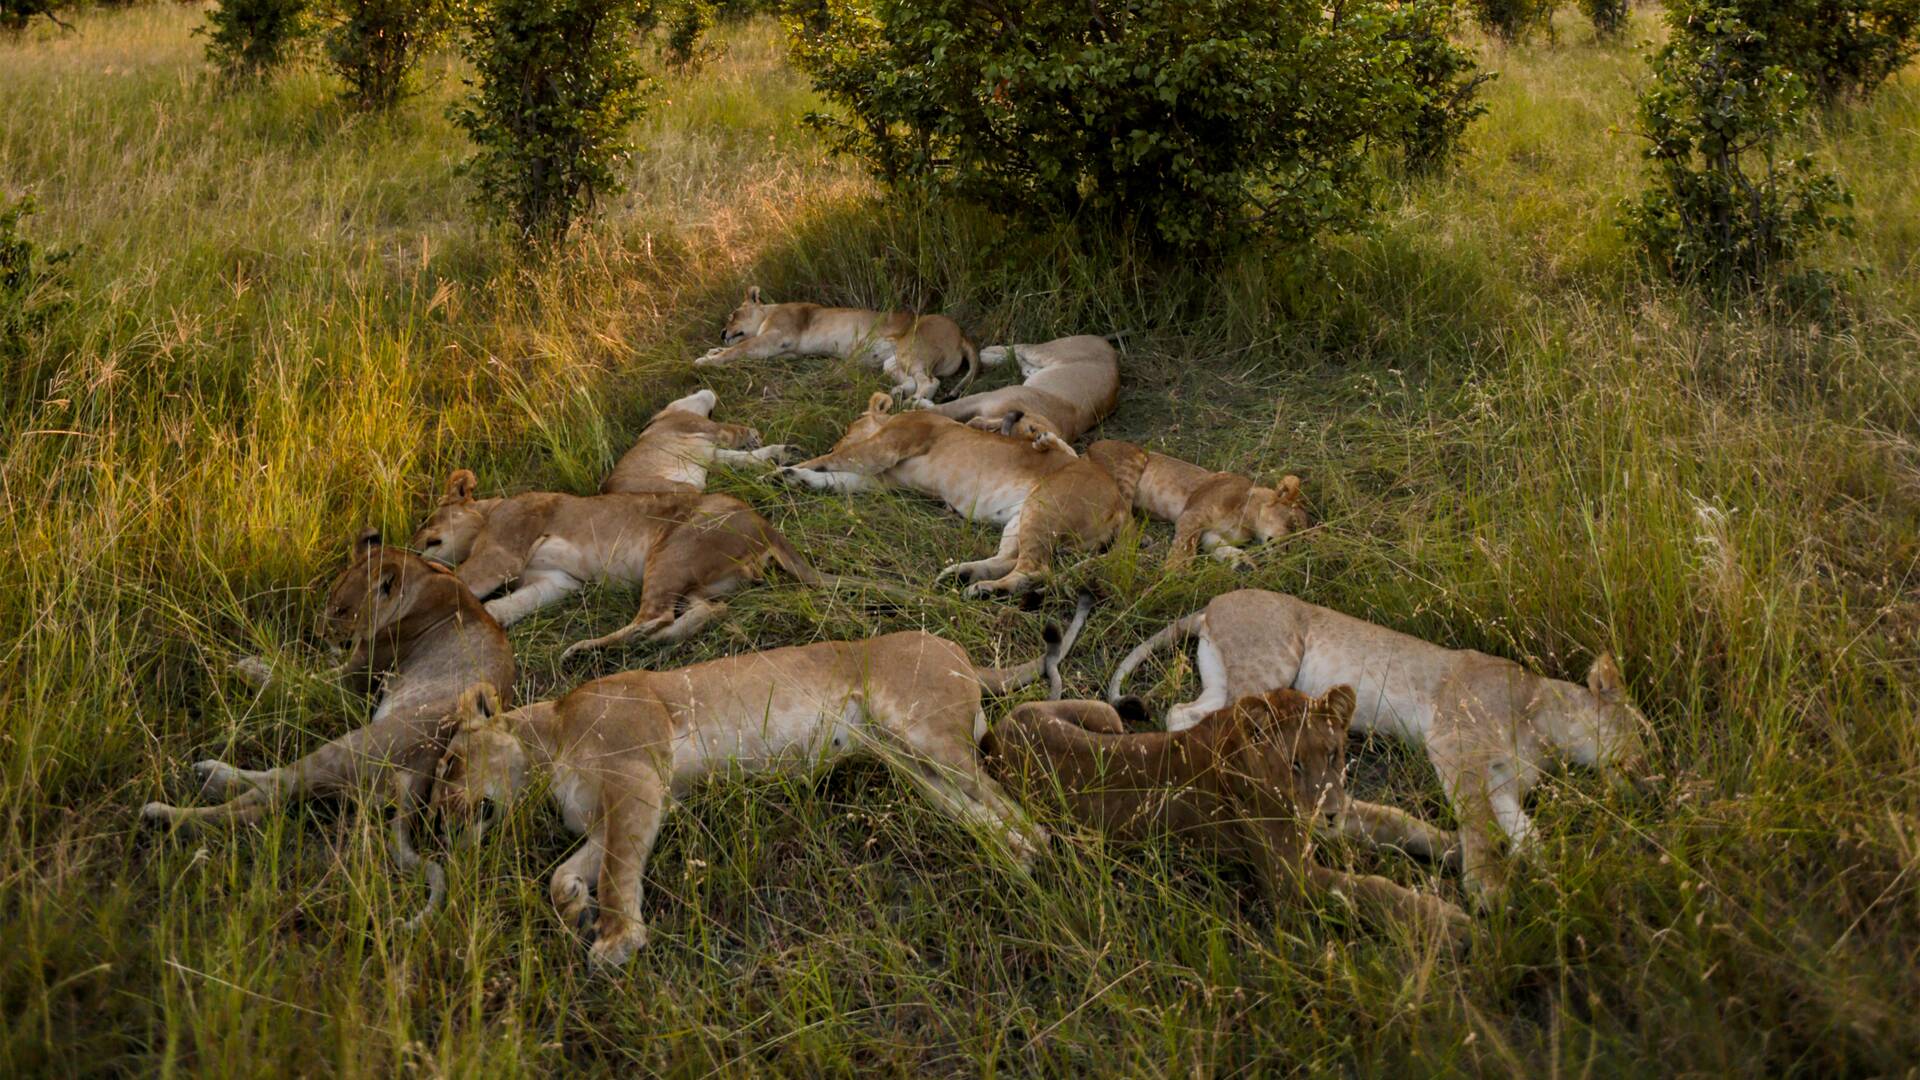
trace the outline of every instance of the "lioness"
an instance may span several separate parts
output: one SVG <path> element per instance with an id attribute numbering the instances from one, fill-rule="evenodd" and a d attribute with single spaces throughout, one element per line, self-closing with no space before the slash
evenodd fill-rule
<path id="1" fill-rule="evenodd" d="M 880 484 L 895 484 L 938 497 L 963 517 L 1004 525 L 1001 547 L 993 558 L 950 565 L 939 576 L 957 575 L 969 581 L 968 595 L 1024 592 L 1041 584 L 1057 544 L 1066 543 L 1089 549 L 1106 545 L 1129 517 L 1136 485 L 1146 454 L 1129 444 L 1103 440 L 1076 456 L 1048 434 L 1037 440 L 1013 438 L 971 427 L 926 409 L 890 415 L 887 395 L 874 394 L 867 409 L 829 453 L 775 472 L 782 479 L 824 490 L 859 491 Z"/>
<path id="2" fill-rule="evenodd" d="M 1052 701 L 1022 703 L 986 733 L 982 743 L 989 772 L 1022 798 L 1061 805 L 1070 818 L 1119 840 L 1147 840 L 1162 832 L 1252 865 L 1267 899 L 1276 903 L 1303 884 L 1315 892 L 1344 895 L 1370 917 L 1421 924 L 1463 937 L 1471 926 L 1460 908 L 1375 875 L 1354 875 L 1319 865 L 1310 858 L 1312 825 L 1337 819 L 1348 800 L 1344 789 L 1345 743 L 1356 700 L 1352 687 L 1340 684 L 1316 699 L 1289 688 L 1244 697 L 1180 732 L 1128 733 L 1119 711 L 1104 702 Z"/>
<path id="3" fill-rule="evenodd" d="M 1594 661 L 1584 687 L 1531 673 L 1512 661 L 1469 650 L 1452 650 L 1279 593 L 1244 589 L 1216 597 L 1202 611 L 1178 620 L 1133 650 L 1114 671 L 1108 696 L 1119 697 L 1126 677 L 1156 651 L 1197 635 L 1202 696 L 1167 713 L 1168 730 L 1184 730 L 1238 695 L 1267 686 L 1291 686 L 1312 694 L 1342 683 L 1356 686 L 1360 698 L 1353 725 L 1362 732 L 1383 731 L 1424 745 L 1458 818 L 1463 877 L 1481 906 L 1496 904 L 1505 887 L 1505 873 L 1493 857 L 1500 832 L 1521 852 L 1529 846 L 1533 830 L 1522 803 L 1554 753 L 1627 779 L 1643 776 L 1645 718 L 1627 699 L 1624 681 L 1610 654 Z"/>
<path id="4" fill-rule="evenodd" d="M 641 605 L 631 622 L 615 632 L 569 645 L 561 658 L 641 637 L 661 644 L 685 641 L 727 610 L 718 598 L 762 577 L 769 562 L 806 584 L 823 581 L 783 536 L 743 500 L 720 494 L 671 493 L 582 496 L 539 491 L 495 499 L 475 499 L 476 476 L 464 468 L 451 474 L 438 505 L 410 543 L 425 556 L 450 566 L 477 596 L 487 597 L 513 581 L 512 591 L 486 601 L 486 610 L 505 627 L 595 581 L 642 585 Z"/>
<path id="5" fill-rule="evenodd" d="M 975 393 L 931 408 L 950 419 L 998 429 L 1009 417 L 1026 425 L 1019 433 L 1032 435 L 1044 430 L 1067 442 L 1075 440 L 1112 412 L 1118 402 L 1118 353 L 1105 338 L 1080 334 L 1043 343 L 988 347 L 980 352 L 981 363 L 995 367 L 1011 356 L 1017 360 L 1025 381 L 1021 384 Z"/>
<path id="6" fill-rule="evenodd" d="M 141 808 L 144 820 L 172 823 L 255 820 L 282 803 L 315 793 L 366 789 L 381 781 L 398 806 L 392 825 L 392 848 L 397 862 L 408 871 L 424 864 L 410 837 L 415 817 L 427 807 L 436 763 L 453 729 L 454 715 L 464 689 L 479 680 L 511 689 L 514 673 L 513 655 L 505 633 L 456 576 L 403 550 L 382 545 L 375 531 L 355 541 L 350 564 L 333 583 L 316 631 L 322 638 L 345 638 L 352 650 L 336 675 L 371 680 L 386 672 L 379 702 L 366 724 L 286 766 L 254 771 L 207 759 L 195 765 L 204 797 L 229 800 L 214 806 L 184 809 L 155 801 Z M 426 862 L 431 911 L 444 889 L 444 879 L 437 864 Z M 237 669 L 252 682 L 264 682 L 270 673 L 264 661 L 250 658 Z"/>
<path id="7" fill-rule="evenodd" d="M 772 303 L 764 300 L 760 288 L 755 285 L 732 314 L 723 332 L 723 344 L 693 361 L 696 366 L 721 366 L 742 359 L 767 359 L 789 356 L 828 355 L 857 361 L 882 370 L 896 383 L 895 393 L 909 399 L 930 403 L 942 380 L 965 368 L 968 383 L 980 372 L 980 353 L 955 321 L 945 316 L 824 307 L 813 303 Z"/>
<path id="8" fill-rule="evenodd" d="M 860 641 L 834 641 L 748 653 L 665 672 L 634 671 L 590 681 L 560 698 L 501 713 L 490 687 L 478 687 L 464 703 L 461 723 L 441 762 L 433 803 L 452 823 L 467 820 L 481 833 L 492 806 L 510 804 L 536 770 L 547 775 L 567 828 L 589 840 L 553 872 L 549 891 L 563 921 L 585 927 L 598 900 L 590 957 L 598 965 L 620 965 L 647 941 L 640 890 L 647 859 L 669 807 L 697 781 L 731 767 L 754 772 L 803 771 L 855 755 L 877 757 L 898 767 L 936 807 L 956 819 L 997 830 L 1019 861 L 1028 861 L 1048 839 L 980 768 L 974 745 L 985 726 L 981 688 L 997 694 L 1029 684 L 1060 657 L 1064 639 L 1050 627 L 1048 656 L 1008 669 L 975 667 L 962 646 L 925 632 L 902 632 Z"/>
<path id="9" fill-rule="evenodd" d="M 785 445 L 762 446 L 760 434 L 751 427 L 715 422 L 709 418 L 718 398 L 711 389 L 703 389 L 667 404 L 653 416 L 632 447 L 621 457 L 600 488 L 603 494 L 662 493 L 704 493 L 708 466 L 715 461 L 733 467 L 786 460 L 790 450 Z"/>
<path id="10" fill-rule="evenodd" d="M 1146 467 L 1135 492 L 1134 507 L 1154 517 L 1175 523 L 1175 533 L 1167 562 L 1177 566 L 1203 549 L 1218 559 L 1239 564 L 1247 559 L 1241 544 L 1265 542 L 1307 527 L 1311 523 L 1302 501 L 1298 476 L 1286 475 L 1273 487 L 1258 486 L 1245 476 L 1224 472 L 1213 472 L 1158 452 L 1148 454 Z"/>

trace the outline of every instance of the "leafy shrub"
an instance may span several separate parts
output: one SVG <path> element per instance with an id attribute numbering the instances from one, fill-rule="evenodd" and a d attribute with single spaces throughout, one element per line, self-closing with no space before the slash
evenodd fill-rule
<path id="1" fill-rule="evenodd" d="M 1676 278 L 1718 285 L 1753 285 L 1810 239 L 1829 229 L 1850 227 L 1834 209 L 1850 201 L 1833 177 L 1813 170 L 1810 158 L 1781 159 L 1781 142 L 1805 117 L 1809 94 L 1804 81 L 1774 62 L 1773 46 L 1744 19 L 1747 11 L 1771 0 L 1673 0 L 1667 14 L 1672 37 L 1651 59 L 1655 78 L 1638 100 L 1639 130 L 1651 141 L 1645 155 L 1652 163 L 1652 186 L 1627 212 L 1627 226 L 1652 258 Z"/>
<path id="2" fill-rule="evenodd" d="M 449 29 L 453 0 L 330 0 L 330 24 L 324 35 L 325 52 L 333 68 L 346 83 L 345 99 L 354 107 L 364 111 L 387 109 L 398 103 L 407 91 L 409 77 L 425 51 L 442 39 Z"/>
<path id="3" fill-rule="evenodd" d="M 714 51 L 706 42 L 706 37 L 716 19 L 716 7 L 707 0 L 675 0 L 665 15 L 666 34 L 661 46 L 661 54 L 667 64 L 678 70 L 692 70 L 704 63 Z"/>
<path id="4" fill-rule="evenodd" d="M 44 17 L 67 30 L 73 28 L 58 17 L 56 11 L 65 4 L 65 0 L 0 0 L 0 31 L 16 34 L 24 31 L 35 16 Z"/>
<path id="5" fill-rule="evenodd" d="M 1557 6 L 1557 0 L 1468 0 L 1468 6 L 1476 22 L 1485 30 L 1507 43 L 1521 42 L 1537 29 L 1545 29 L 1550 35 L 1552 31 L 1551 21 Z"/>
<path id="6" fill-rule="evenodd" d="M 844 108 L 849 118 L 813 116 L 841 151 L 860 155 L 889 184 L 927 188 L 1024 218 L 1081 215 L 1135 229 L 1164 248 L 1204 250 L 1257 234 L 1295 240 L 1358 220 L 1368 204 L 1365 162 L 1369 138 L 1397 137 L 1413 99 L 1406 41 L 1394 41 L 1395 6 L 1378 0 L 1354 0 L 1330 9 L 1313 0 L 1034 0 L 1014 5 L 964 0 L 798 0 L 789 17 L 796 61 L 823 95 Z"/>
<path id="7" fill-rule="evenodd" d="M 538 246 L 562 239 L 576 220 L 592 209 L 597 197 L 620 190 L 614 166 L 630 149 L 626 133 L 644 110 L 644 76 L 636 55 L 635 34 L 652 10 L 627 0 L 487 0 L 475 10 L 474 25 L 463 50 L 474 70 L 471 96 L 452 113 L 479 149 L 463 168 L 476 183 L 476 202 L 485 214 L 512 226 L 526 245 Z"/>
<path id="8" fill-rule="evenodd" d="M 1580 0 L 1580 9 L 1590 19 L 1598 36 L 1603 39 L 1612 39 L 1622 34 L 1627 26 L 1630 8 L 1629 0 Z"/>
<path id="9" fill-rule="evenodd" d="M 198 32 L 208 37 L 207 54 L 209 61 L 231 80 L 255 80 L 284 63 L 295 54 L 308 32 L 308 0 L 221 0 L 208 14 L 206 24 Z"/>
<path id="10" fill-rule="evenodd" d="M 1453 156 L 1467 127 L 1488 109 L 1478 98 L 1479 87 L 1496 76 L 1491 72 L 1480 72 L 1470 53 L 1449 39 L 1457 18 L 1452 0 L 1414 0 L 1399 6 L 1397 24 L 1389 37 L 1407 44 L 1413 100 L 1400 141 L 1406 169 L 1417 173 L 1435 170 Z"/>
<path id="11" fill-rule="evenodd" d="M 1748 26 L 1764 36 L 1775 62 L 1799 74 L 1824 102 L 1831 103 L 1846 95 L 1869 95 L 1920 51 L 1920 0 L 1775 0 L 1771 3 L 1741 5 Z"/>
<path id="12" fill-rule="evenodd" d="M 26 198 L 0 204 L 0 359 L 15 360 L 25 354 L 29 342 L 44 328 L 44 324 L 68 304 L 60 265 L 70 257 L 68 252 L 49 251 L 20 233 L 20 223 L 34 211 L 32 199 Z"/>

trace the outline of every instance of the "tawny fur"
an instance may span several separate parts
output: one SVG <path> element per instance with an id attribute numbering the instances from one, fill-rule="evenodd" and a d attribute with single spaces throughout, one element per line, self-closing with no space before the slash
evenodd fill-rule
<path id="1" fill-rule="evenodd" d="M 1596 659 L 1583 686 L 1531 673 L 1509 660 L 1470 650 L 1448 649 L 1293 597 L 1259 590 L 1242 590 L 1218 596 L 1201 611 L 1177 621 L 1133 650 L 1117 668 L 1109 685 L 1109 696 L 1118 697 L 1127 676 L 1156 651 L 1197 637 L 1202 696 L 1168 712 L 1168 730 L 1182 730 L 1240 695 L 1279 685 L 1319 694 L 1338 684 L 1352 684 L 1358 692 L 1355 729 L 1392 734 L 1424 746 L 1460 823 L 1460 854 L 1465 884 L 1483 907 L 1497 903 L 1506 888 L 1506 868 L 1496 853 L 1502 835 L 1521 853 L 1533 844 L 1533 825 L 1524 811 L 1524 799 L 1554 757 L 1597 768 L 1618 779 L 1644 780 L 1646 720 L 1628 699 L 1619 669 L 1609 654 Z M 1396 825 L 1371 838 L 1405 844 Z"/>
<path id="2" fill-rule="evenodd" d="M 708 468 L 715 463 L 736 467 L 785 462 L 790 451 L 785 445 L 763 446 L 759 432 L 748 426 L 715 422 L 709 417 L 718 400 L 713 390 L 703 389 L 666 405 L 654 415 L 631 448 L 621 457 L 600 488 L 602 494 L 675 493 L 704 493 Z"/>
<path id="3" fill-rule="evenodd" d="M 600 965 L 620 965 L 647 941 L 640 891 L 648 856 L 668 809 L 696 782 L 721 771 L 806 772 L 850 756 L 876 757 L 897 767 L 940 811 L 985 831 L 1023 863 L 1048 839 L 981 769 L 974 746 L 985 726 L 981 690 L 1000 693 L 1037 681 L 1071 641 L 1054 634 L 1048 655 L 1011 669 L 977 668 L 960 645 L 924 632 L 903 632 L 861 641 L 836 641 L 743 654 L 668 672 L 635 671 L 590 681 L 561 698 L 502 713 L 491 704 L 491 687 L 471 694 L 462 723 L 443 759 L 433 802 L 450 819 L 474 819 L 484 805 L 509 803 L 536 772 L 548 777 L 566 825 L 588 841 L 553 873 L 550 893 L 563 920 L 592 930 L 591 959 Z"/>
<path id="4" fill-rule="evenodd" d="M 347 640 L 352 651 L 333 675 L 357 685 L 379 684 L 379 700 L 366 724 L 286 766 L 247 771 L 213 759 L 195 764 L 205 798 L 227 800 L 211 807 L 179 808 L 160 802 L 147 803 L 140 813 L 147 820 L 174 824 L 256 820 L 286 802 L 316 794 L 342 791 L 386 794 L 398 805 L 392 826 L 392 851 L 404 870 L 426 866 L 431 889 L 428 910 L 436 904 L 444 882 L 438 867 L 421 859 L 412 842 L 413 825 L 426 806 L 437 761 L 450 736 L 462 691 L 478 681 L 512 689 L 515 662 L 505 633 L 454 575 L 402 550 L 381 546 L 376 533 L 357 541 L 350 565 L 334 580 L 317 631 L 322 638 Z M 244 678 L 261 685 L 273 677 L 265 661 L 249 658 L 235 669 Z"/>
<path id="5" fill-rule="evenodd" d="M 989 429 L 998 429 L 1009 419 L 1026 426 L 1013 433 L 1030 436 L 1046 430 L 1070 444 L 1115 410 L 1119 386 L 1118 353 L 1105 338 L 1082 334 L 1043 343 L 991 347 L 980 352 L 983 365 L 996 366 L 1011 356 L 1018 363 L 1025 380 L 1020 384 L 972 394 L 932 408 L 943 416 Z"/>
<path id="6" fill-rule="evenodd" d="M 756 285 L 733 312 L 723 332 L 722 344 L 694 361 L 696 366 L 719 366 L 741 361 L 793 356 L 827 355 L 857 361 L 882 370 L 895 382 L 895 393 L 914 401 L 931 402 L 942 380 L 963 371 L 969 383 L 981 369 L 979 351 L 954 320 L 945 316 L 831 307 L 808 303 L 772 303 L 765 300 Z"/>
<path id="7" fill-rule="evenodd" d="M 1246 558 L 1245 545 L 1270 541 L 1309 527 L 1310 519 L 1304 507 L 1298 476 L 1287 475 L 1272 487 L 1258 486 L 1245 476 L 1226 472 L 1213 472 L 1161 453 L 1150 453 L 1133 501 L 1136 509 L 1176 525 L 1175 532 L 1167 563 L 1176 566 L 1203 550 L 1223 561 L 1242 563 Z"/>
<path id="8" fill-rule="evenodd" d="M 1352 687 L 1338 686 L 1317 700 L 1290 688 L 1247 696 L 1180 732 L 1128 733 L 1114 706 L 1089 700 L 1022 703 L 991 729 L 982 742 L 989 771 L 1026 802 L 1060 807 L 1071 819 L 1117 840 L 1140 841 L 1168 837 L 1253 866 L 1267 899 L 1280 903 L 1301 893 L 1343 896 L 1371 919 L 1437 929 L 1460 940 L 1470 931 L 1469 920 L 1457 906 L 1374 875 L 1355 875 L 1318 865 L 1310 856 L 1313 825 L 1336 818 L 1347 801 L 1344 785 L 1345 747 L 1355 699 Z"/>

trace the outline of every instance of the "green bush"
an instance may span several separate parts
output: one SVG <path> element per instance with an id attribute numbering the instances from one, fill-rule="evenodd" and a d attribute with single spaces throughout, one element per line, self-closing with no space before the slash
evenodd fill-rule
<path id="1" fill-rule="evenodd" d="M 1747 24 L 1765 37 L 1774 61 L 1800 75 L 1823 101 L 1830 104 L 1847 95 L 1869 95 L 1920 51 L 1920 0 L 1774 0 L 1770 3 L 1742 5 Z"/>
<path id="2" fill-rule="evenodd" d="M 20 224 L 35 211 L 30 197 L 9 202 L 0 202 L 0 360 L 17 361 L 50 319 L 68 304 L 60 265 L 69 258 L 68 252 L 47 250 L 21 233 Z"/>
<path id="3" fill-rule="evenodd" d="M 663 13 L 666 32 L 661 45 L 661 55 L 666 63 L 677 70 L 688 71 L 696 69 L 712 56 L 714 49 L 707 41 L 707 35 L 716 20 L 717 8 L 708 0 L 672 0 L 670 9 Z"/>
<path id="4" fill-rule="evenodd" d="M 1616 38 L 1623 33 L 1627 25 L 1630 11 L 1629 0 L 1580 0 L 1580 8 L 1593 24 L 1598 37 L 1605 39 Z"/>
<path id="5" fill-rule="evenodd" d="M 621 189 L 615 166 L 630 150 L 628 130 L 644 111 L 644 76 L 636 54 L 636 31 L 651 18 L 651 8 L 620 0 L 487 0 L 475 10 L 473 27 L 463 49 L 474 70 L 469 99 L 452 112 L 478 149 L 463 168 L 476 184 L 476 203 L 486 215 L 509 224 L 528 246 L 542 246 L 563 238 L 576 220 L 591 210 L 598 197 Z"/>
<path id="6" fill-rule="evenodd" d="M 1551 36 L 1552 30 L 1551 21 L 1557 6 L 1557 0 L 1469 0 L 1467 5 L 1475 20 L 1484 30 L 1507 43 L 1521 42 L 1537 29 L 1545 29 Z"/>
<path id="7" fill-rule="evenodd" d="M 1667 17 L 1672 36 L 1651 60 L 1655 78 L 1639 99 L 1638 119 L 1652 173 L 1650 189 L 1628 209 L 1626 225 L 1655 262 L 1676 278 L 1720 286 L 1756 284 L 1810 239 L 1832 228 L 1849 228 L 1849 221 L 1835 211 L 1850 200 L 1832 176 L 1814 170 L 1809 157 L 1784 159 L 1782 142 L 1805 119 L 1809 96 L 1805 81 L 1776 63 L 1773 45 L 1744 18 L 1749 9 L 1763 8 L 1770 0 L 1672 0 Z"/>
<path id="8" fill-rule="evenodd" d="M 209 61 L 229 79 L 240 81 L 255 80 L 286 62 L 297 52 L 309 30 L 308 0 L 221 0 L 208 14 L 206 23 L 198 32 L 208 37 L 207 54 Z"/>
<path id="9" fill-rule="evenodd" d="M 1414 101 L 1407 42 L 1391 39 L 1398 24 L 1392 3 L 1355 0 L 1331 10 L 1312 0 L 1035 0 L 1007 7 L 968 0 L 798 0 L 789 17 L 797 63 L 844 115 L 814 117 L 842 151 L 860 155 L 886 182 L 949 194 L 1011 215 L 1042 219 L 1075 216 L 1118 224 L 1163 247 L 1190 250 L 1218 247 L 1257 234 L 1295 241 L 1360 219 L 1368 203 L 1366 157 L 1370 140 L 1397 138 Z"/>
<path id="10" fill-rule="evenodd" d="M 61 20 L 55 12 L 65 4 L 65 0 L 0 0 L 0 31 L 17 34 L 25 30 L 35 17 L 43 17 L 64 28 L 71 29 L 70 25 Z"/>
<path id="11" fill-rule="evenodd" d="M 1470 53 L 1449 38 L 1457 20 L 1453 0 L 1413 0 L 1398 6 L 1396 27 L 1388 36 L 1407 45 L 1414 101 L 1399 139 L 1406 168 L 1415 173 L 1430 172 L 1445 164 L 1457 151 L 1459 142 L 1467 127 L 1488 109 L 1478 98 L 1480 86 L 1496 77 L 1492 72 L 1480 72 Z"/>
<path id="12" fill-rule="evenodd" d="M 345 99 L 354 107 L 367 112 L 391 108 L 406 94 L 409 79 L 424 52 L 446 36 L 453 9 L 452 0 L 331 0 L 323 46 L 331 66 L 346 84 Z"/>

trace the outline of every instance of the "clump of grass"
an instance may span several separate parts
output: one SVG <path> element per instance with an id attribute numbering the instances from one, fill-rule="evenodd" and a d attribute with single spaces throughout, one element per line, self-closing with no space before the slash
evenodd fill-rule
<path id="1" fill-rule="evenodd" d="M 529 270 L 464 216 L 444 77 L 387 123 L 343 122 L 324 76 L 296 72 L 252 93 L 216 97 L 198 80 L 192 11 L 156 6 L 75 15 L 79 33 L 0 43 L 0 158 L 40 200 L 35 235 L 70 249 L 70 305 L 37 334 L 0 409 L 0 875 L 0 1059 L 10 1071 L 326 1071 L 1229 1072 L 1280 1059 L 1317 1072 L 1898 1072 L 1916 1057 L 1920 749 L 1914 727 L 1920 509 L 1913 161 L 1920 86 L 1907 74 L 1814 147 L 1859 196 L 1857 236 L 1826 241 L 1813 260 L 1867 271 L 1817 319 L 1724 308 L 1637 279 L 1606 213 L 1634 184 L 1634 143 L 1600 133 L 1629 116 L 1633 57 L 1606 49 L 1507 47 L 1458 171 L 1405 184 L 1379 229 L 1332 245 L 1315 278 L 1252 256 L 1215 271 L 1147 265 L 1122 241 L 1069 230 L 1012 238 L 968 213 L 879 202 L 865 180 L 825 157 L 798 119 L 812 104 L 764 22 L 725 30 L 727 50 L 695 80 L 666 82 L 623 204 L 547 267 Z M 1147 525 L 1061 575 L 1105 594 L 1067 676 L 1086 695 L 1140 637 L 1227 587 L 1277 587 L 1429 637 L 1576 676 L 1593 650 L 1616 649 L 1660 739 L 1667 795 L 1631 803 L 1576 771 L 1538 795 L 1543 853 L 1462 961 L 1353 926 L 1339 910 L 1264 912 L 1242 872 L 1162 852 L 1063 842 L 1024 880 L 990 869 L 977 844 L 875 766 L 800 781 L 715 779 L 671 819 L 648 877 L 653 943 L 623 980 L 596 979 L 550 909 L 544 879 L 568 846 L 554 812 L 529 802 L 482 848 L 454 853 L 449 910 L 423 934 L 396 932 L 419 887 L 391 870 L 377 821 L 322 803 L 231 832 L 169 837 L 136 831 L 132 813 L 200 756 L 277 762 L 359 722 L 318 687 L 257 696 L 218 673 L 250 651 L 319 669 L 305 630 L 346 538 L 368 522 L 405 535 L 450 467 L 475 467 L 489 487 L 589 490 L 650 411 L 696 384 L 690 367 L 749 280 L 782 297 L 947 309 L 989 341 L 1126 329 L 1123 405 L 1104 431 L 1261 476 L 1301 472 L 1323 526 L 1262 554 L 1250 575 L 1208 565 L 1163 575 L 1167 528 Z M 726 625 L 672 654 L 632 648 L 562 667 L 560 647 L 631 615 L 632 594 L 592 589 L 514 629 L 523 700 L 626 666 L 669 666 L 740 649 L 927 626 L 1002 661 L 1036 649 L 1042 618 L 932 588 L 910 609 L 784 585 L 742 592 Z M 715 486 L 749 499 L 825 568 L 920 582 L 994 537 L 914 497 L 832 498 L 718 473 Z M 847 365 L 800 360 L 715 372 L 722 412 L 778 440 L 823 448 L 876 383 Z M 1444 819 L 1444 801 L 1419 755 L 1376 739 L 1354 748 L 1356 789 Z M 1457 896 L 1456 882 L 1406 861 L 1339 847 L 1323 856 Z M 1195 691 L 1178 660 L 1138 677 L 1159 706 Z"/>

